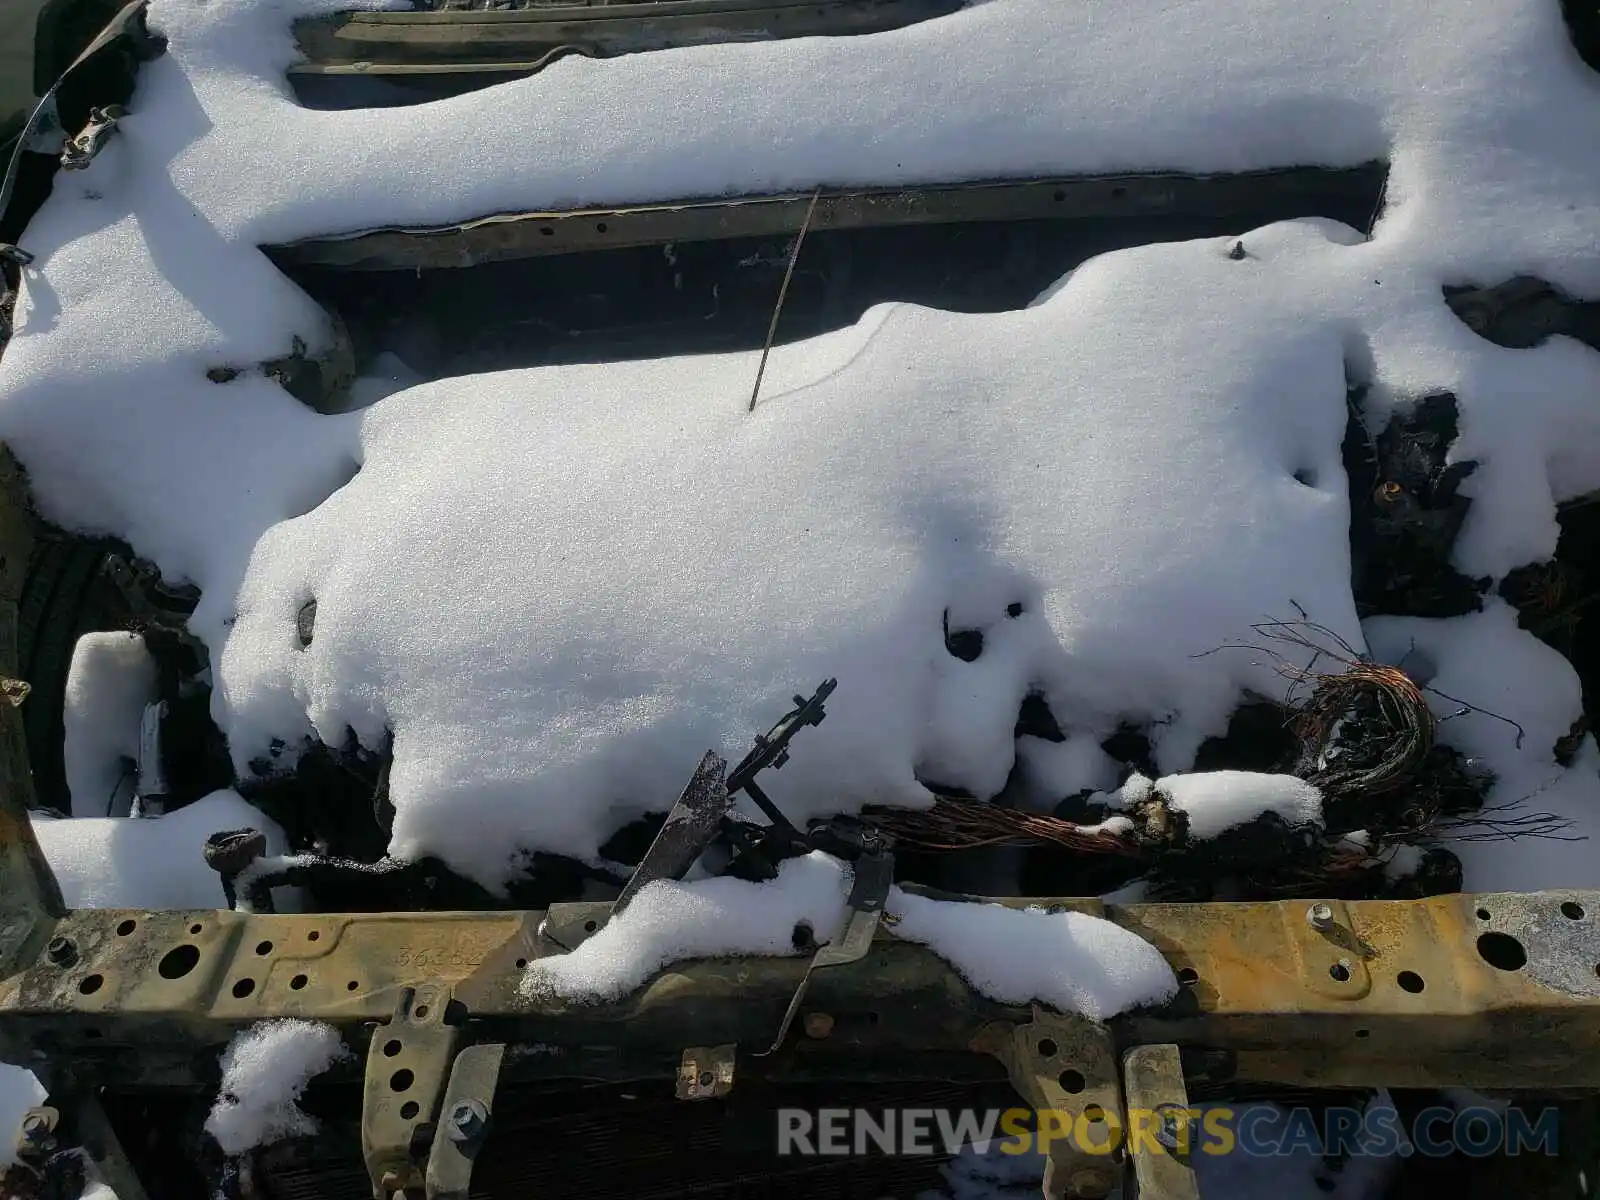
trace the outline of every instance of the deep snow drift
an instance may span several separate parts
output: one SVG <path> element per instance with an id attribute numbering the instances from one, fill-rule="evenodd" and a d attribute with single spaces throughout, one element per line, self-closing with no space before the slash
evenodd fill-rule
<path id="1" fill-rule="evenodd" d="M 395 851 L 436 854 L 491 885 L 507 879 L 516 847 L 588 854 L 630 815 L 667 806 L 705 747 L 737 748 L 799 688 L 837 674 L 836 714 L 773 787 L 796 814 L 871 801 L 917 804 L 925 780 L 993 794 L 1019 751 L 1010 731 L 1022 696 L 1043 692 L 1069 741 L 1020 747 L 1040 800 L 1117 781 L 1094 741 L 1124 719 L 1154 723 L 1158 767 L 1180 772 L 1246 688 L 1281 692 L 1282 680 L 1240 658 L 1191 658 L 1297 606 L 1355 643 L 1339 450 L 1349 379 L 1372 384 L 1369 423 L 1423 392 L 1449 388 L 1461 398 L 1461 455 L 1481 459 L 1458 566 L 1494 576 L 1553 549 L 1553 500 L 1600 487 L 1600 356 L 1567 339 L 1512 352 L 1478 339 L 1442 304 L 1440 285 L 1534 272 L 1577 291 L 1600 289 L 1600 81 L 1575 57 L 1551 0 L 1403 3 L 1064 6 L 1055 0 L 993 0 L 897 33 L 566 60 L 531 79 L 413 109 L 302 111 L 287 90 L 288 18 L 314 5 L 171 2 L 153 8 L 172 50 L 145 70 L 123 129 L 86 173 L 63 180 L 23 240 L 34 255 L 0 374 L 0 433 L 24 459 L 47 516 L 114 534 L 205 591 L 195 624 L 217 661 L 216 710 L 240 766 L 282 739 L 395 736 Z M 754 356 L 536 370 L 423 384 L 342 416 L 315 416 L 254 372 L 217 386 L 205 368 L 255 362 L 325 338 L 321 316 L 253 247 L 265 241 L 514 209 L 797 187 L 1090 171 L 1351 163 L 1389 159 L 1387 206 L 1372 235 L 1313 221 L 1243 232 L 1242 260 L 1219 241 L 1143 247 L 1091 260 L 1032 309 L 983 317 L 881 307 L 854 328 L 777 352 L 756 414 L 743 413 Z M 1592 764 L 1563 775 L 1534 737 L 1519 750 L 1463 723 L 1447 726 L 1502 776 L 1496 803 L 1539 792 L 1541 805 L 1591 825 L 1597 793 Z M 1502 715 L 1577 709 L 1570 671 L 1517 635 L 1495 640 Z M 1526 876 L 1499 852 L 1470 860 L 1469 887 Z M 969 664 L 943 651 L 944 627 L 982 630 L 985 653 Z M 319 602 L 315 644 L 299 648 L 293 615 L 312 596 Z M 1589 881 L 1581 859 L 1553 853 L 1548 884 Z M 1432 632 L 1446 656 L 1473 618 Z"/>

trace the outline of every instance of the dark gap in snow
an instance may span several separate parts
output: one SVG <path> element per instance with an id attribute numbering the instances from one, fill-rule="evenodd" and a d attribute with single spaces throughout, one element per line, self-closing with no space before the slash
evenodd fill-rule
<path id="1" fill-rule="evenodd" d="M 1583 735 L 1595 726 L 1596 707 L 1600 705 L 1600 580 L 1600 493 L 1562 504 L 1556 512 L 1561 532 L 1553 559 L 1526 565 L 1509 573 L 1500 583 L 1499 594 L 1518 610 L 1518 624 L 1568 659 L 1579 677 L 1583 692 L 1583 715 L 1552 750 L 1558 761 L 1569 764 Z"/>
<path id="2" fill-rule="evenodd" d="M 1066 740 L 1058 722 L 1043 695 L 1036 692 L 1029 692 L 1020 705 L 1015 731 L 1017 737 L 1028 736 L 1037 737 L 1049 742 L 1060 743 Z"/>
<path id="3" fill-rule="evenodd" d="M 1550 336 L 1567 335 L 1600 350 L 1600 301 L 1579 301 L 1547 282 L 1530 276 L 1517 276 L 1491 287 L 1445 286 L 1444 296 L 1451 310 L 1472 330 L 1497 345 L 1515 349 L 1528 349 L 1543 344 Z"/>
<path id="4" fill-rule="evenodd" d="M 1160 774 L 1154 764 L 1151 740 L 1144 728 L 1124 721 L 1114 733 L 1101 742 L 1101 747 L 1109 757 L 1128 768 L 1153 778 Z"/>
<path id="5" fill-rule="evenodd" d="M 298 264 L 276 253 L 278 266 L 347 326 L 358 372 L 379 372 L 392 357 L 423 379 L 553 363 L 610 361 L 761 348 L 792 243 L 787 235 L 667 243 L 530 257 L 466 267 L 363 270 Z M 1078 264 L 1107 251 L 1156 242 L 1215 237 L 1294 217 L 1323 216 L 1363 227 L 1375 196 L 1343 179 L 1324 194 L 1299 192 L 1276 203 L 1268 196 L 1245 208 L 1112 218 L 992 220 L 812 231 L 806 238 L 778 323 L 775 342 L 780 345 L 852 325 L 875 304 L 898 300 L 962 313 L 1021 309 Z"/>
<path id="6" fill-rule="evenodd" d="M 1419 398 L 1407 412 L 1396 413 L 1380 431 L 1373 431 L 1364 413 L 1364 390 L 1353 389 L 1343 453 L 1350 488 L 1352 577 L 1358 613 L 1363 617 L 1381 614 L 1441 618 L 1479 612 L 1489 580 L 1470 580 L 1452 568 L 1451 559 L 1456 539 L 1472 502 L 1458 488 L 1477 466 L 1475 461 L 1446 462 L 1457 435 L 1457 400 L 1447 391 Z"/>
<path id="7" fill-rule="evenodd" d="M 1596 71 L 1600 71 L 1600 5 L 1594 0 L 1561 0 L 1561 7 L 1570 37 L 1576 50 L 1585 63 Z"/>
<path id="8" fill-rule="evenodd" d="M 974 662 L 981 656 L 985 637 L 980 629 L 963 629 L 951 630 L 949 623 L 949 613 L 946 609 L 943 615 L 943 639 L 946 650 L 953 656 L 965 662 Z"/>
<path id="9" fill-rule="evenodd" d="M 301 649 L 307 649 L 313 644 L 317 607 L 317 601 L 313 598 L 308 600 L 301 606 L 296 615 L 296 626 L 297 642 Z"/>
<path id="10" fill-rule="evenodd" d="M 1226 734 L 1205 740 L 1197 751 L 1191 770 L 1196 772 L 1235 770 L 1275 773 L 1288 772 L 1299 755 L 1300 743 L 1290 727 L 1291 713 L 1284 707 L 1268 700 L 1256 698 L 1246 700 L 1232 713 Z"/>

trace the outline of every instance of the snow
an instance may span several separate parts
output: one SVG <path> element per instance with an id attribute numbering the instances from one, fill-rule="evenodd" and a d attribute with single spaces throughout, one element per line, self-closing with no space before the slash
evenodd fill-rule
<path id="1" fill-rule="evenodd" d="M 685 883 L 658 881 L 643 887 L 626 911 L 570 953 L 535 960 L 524 974 L 523 989 L 527 995 L 588 1003 L 619 999 L 670 963 L 722 955 L 795 955 L 794 929 L 804 921 L 820 944 L 834 939 L 845 926 L 850 875 L 843 863 L 818 852 L 784 862 L 776 879 L 760 885 L 724 876 Z M 897 938 L 925 945 L 948 962 L 979 992 L 1005 1004 L 1038 1002 L 1098 1019 L 1172 998 L 1179 988 L 1170 967 L 1155 947 L 1111 922 L 1079 913 L 1011 909 L 1001 905 L 932 900 L 892 888 L 884 921 Z"/>
<path id="2" fill-rule="evenodd" d="M 1187 816 L 1189 839 L 1206 841 L 1229 829 L 1247 823 L 1270 811 L 1292 826 L 1323 825 L 1320 790 L 1295 776 L 1235 771 L 1216 771 L 1168 776 L 1156 782 L 1155 791 L 1167 799 L 1172 809 Z"/>
<path id="3" fill-rule="evenodd" d="M 228 907 L 218 874 L 203 861 L 203 844 L 212 833 L 251 827 L 268 834 L 268 853 L 281 854 L 288 848 L 281 828 L 233 791 L 223 790 L 158 818 L 54 818 L 35 813 L 31 824 L 69 908 L 215 909 Z M 274 889 L 274 899 L 290 906 L 277 911 L 297 911 L 296 889 Z"/>
<path id="4" fill-rule="evenodd" d="M 171 53 L 146 67 L 121 131 L 82 175 L 64 177 L 22 241 L 34 255 L 0 372 L 0 434 L 24 461 L 47 518 L 120 537 L 204 594 L 193 623 L 216 662 L 215 712 L 240 767 L 275 742 L 355 732 L 371 748 L 393 729 L 394 853 L 436 856 L 493 887 L 509 880 L 519 849 L 588 856 L 629 817 L 667 807 L 707 746 L 735 753 L 801 688 L 836 675 L 832 714 L 771 788 L 797 820 L 827 807 L 926 802 L 925 781 L 993 796 L 1011 775 L 1017 705 L 1041 692 L 1073 748 L 1022 750 L 1040 793 L 1115 782 L 1091 746 L 1125 721 L 1151 728 L 1158 771 L 1181 773 L 1243 694 L 1281 695 L 1285 682 L 1241 656 L 1197 655 L 1297 609 L 1360 645 L 1349 587 L 1346 486 L 1339 459 L 1347 374 L 1371 384 L 1370 421 L 1425 392 L 1450 388 L 1461 402 L 1460 456 L 1480 459 L 1457 565 L 1494 576 L 1553 550 L 1555 502 L 1600 487 L 1600 356 L 1567 338 L 1517 352 L 1478 339 L 1442 304 L 1440 286 L 1534 272 L 1582 295 L 1600 292 L 1600 80 L 1576 58 L 1551 0 L 1131 3 L 1115 7 L 994 0 L 891 34 L 565 59 L 533 78 L 417 108 L 326 113 L 299 108 L 284 79 L 291 17 L 333 0 L 156 0 Z M 1091 259 L 1025 310 L 977 316 L 884 305 L 848 329 L 774 352 L 760 409 L 745 415 L 753 354 L 519 371 L 404 386 L 403 363 L 376 364 L 347 413 L 313 414 L 253 370 L 217 386 L 204 373 L 326 343 L 325 318 L 255 248 L 271 241 L 507 211 L 781 189 L 1119 170 L 1230 170 L 1388 159 L 1387 206 L 1371 235 L 1324 221 L 1288 221 L 1228 238 L 1146 246 Z M 1496 695 L 1495 711 L 1531 726 L 1577 686 L 1571 670 L 1491 611 L 1428 630 L 1441 674 Z M 1600 805 L 1592 742 L 1565 773 L 1533 735 L 1519 748 L 1489 747 L 1507 799 L 1529 794 L 1593 831 Z M 1595 880 L 1588 855 L 1530 843 L 1469 854 L 1468 880 Z M 986 638 L 975 663 L 943 652 L 945 618 Z M 1457 628 L 1493 638 L 1510 676 L 1475 666 Z M 1496 735 L 1477 718 L 1450 719 L 1445 736 L 1485 744 Z M 317 598 L 316 642 L 298 647 L 293 614 Z"/>
<path id="5" fill-rule="evenodd" d="M 952 964 L 977 991 L 1003 1003 L 1022 1004 L 1037 1001 L 1063 1012 L 1078 1012 L 1098 1021 L 1128 1009 L 1171 999 L 1178 991 L 1177 980 L 1162 955 L 1151 944 L 1110 921 L 1080 913 L 1011 908 L 997 904 L 943 902 L 900 892 L 892 900 L 892 911 L 901 919 L 892 927 L 895 937 L 924 944 Z"/>
<path id="6" fill-rule="evenodd" d="M 287 1019 L 258 1023 L 235 1037 L 222 1055 L 222 1080 L 219 1094 L 204 1127 L 230 1157 L 283 1138 L 313 1134 L 318 1124 L 296 1104 L 311 1079 L 350 1054 L 335 1027 L 317 1022 Z"/>
<path id="7" fill-rule="evenodd" d="M 67 680 L 64 711 L 66 777 L 75 817 L 109 817 L 120 792 L 130 795 L 139 751 L 140 721 L 147 702 L 156 698 L 156 665 L 140 635 L 121 631 L 84 634 L 75 645 Z"/>

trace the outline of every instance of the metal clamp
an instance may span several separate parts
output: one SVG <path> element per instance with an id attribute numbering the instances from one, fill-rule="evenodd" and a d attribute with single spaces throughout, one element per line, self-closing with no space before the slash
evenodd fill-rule
<path id="1" fill-rule="evenodd" d="M 675 1094 L 678 1099 L 692 1101 L 720 1098 L 731 1092 L 734 1080 L 736 1047 L 733 1043 L 711 1047 L 693 1047 L 684 1050 L 676 1084 Z"/>
<path id="2" fill-rule="evenodd" d="M 1171 1044 L 1138 1046 L 1123 1055 L 1124 1083 L 1130 1120 L 1125 1143 L 1133 1169 L 1136 1200 L 1201 1200 L 1198 1184 L 1192 1164 L 1194 1112 L 1190 1111 L 1178 1046 Z"/>
<path id="3" fill-rule="evenodd" d="M 1105 1027 L 1082 1017 L 1061 1015 L 1035 1007 L 1033 1021 L 1024 1025 L 991 1025 L 978 1044 L 1005 1064 L 1013 1087 L 1038 1116 L 1039 1141 L 1047 1156 L 1043 1185 L 1045 1200 L 1073 1197 L 1098 1200 L 1115 1190 L 1122 1177 L 1122 1149 L 1118 1134 L 1127 1127 L 1112 1036 Z"/>
<path id="4" fill-rule="evenodd" d="M 450 993 L 448 987 L 434 984 L 403 989 L 391 1020 L 374 1030 L 367 1056 L 361 1130 L 363 1155 L 377 1200 L 389 1200 L 395 1192 L 425 1186 L 424 1170 L 418 1159 L 414 1143 L 437 1119 L 459 1039 L 459 1028 L 446 1022 Z"/>
<path id="5" fill-rule="evenodd" d="M 466 1047 L 456 1057 L 443 1100 L 441 1125 L 428 1157 L 425 1178 L 426 1200 L 468 1200 L 474 1162 L 488 1135 L 497 1083 L 506 1048 L 503 1044 L 486 1043 Z"/>

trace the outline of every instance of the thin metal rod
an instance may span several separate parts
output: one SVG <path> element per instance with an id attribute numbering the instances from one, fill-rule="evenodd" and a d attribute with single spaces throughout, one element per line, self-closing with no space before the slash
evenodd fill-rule
<path id="1" fill-rule="evenodd" d="M 800 251 L 815 212 L 822 189 L 820 185 L 814 190 L 803 221 L 793 246 L 769 326 L 747 412 L 753 412 L 756 405 L 768 359 L 790 283 Z"/>

